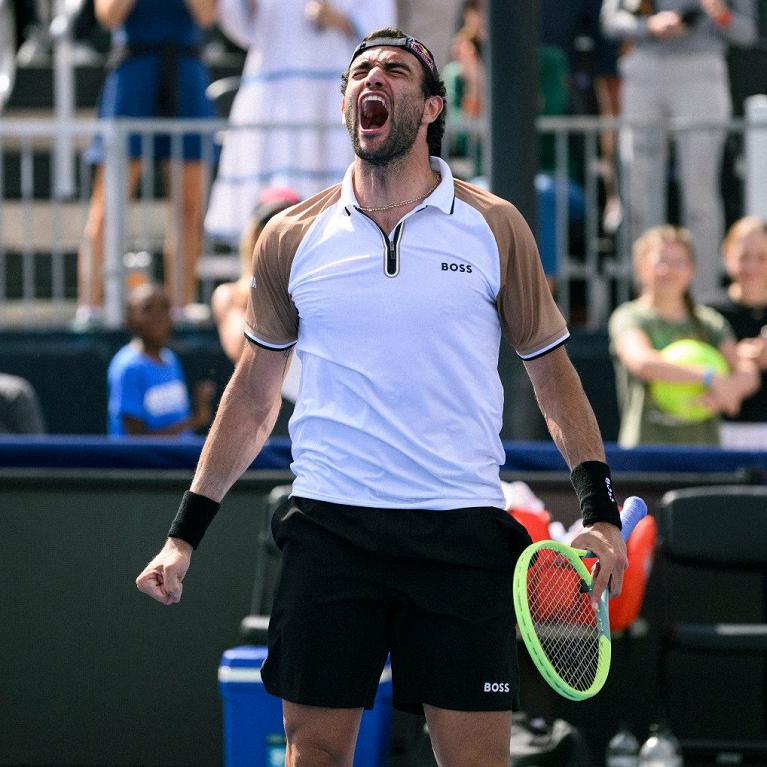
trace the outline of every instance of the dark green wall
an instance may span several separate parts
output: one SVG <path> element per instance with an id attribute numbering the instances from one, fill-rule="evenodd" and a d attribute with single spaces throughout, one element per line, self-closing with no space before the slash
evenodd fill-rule
<path id="1" fill-rule="evenodd" d="M 193 560 L 181 605 L 166 608 L 137 592 L 133 580 L 160 547 L 180 497 L 190 480 L 191 472 L 0 470 L 0 477 L 0 765 L 47 767 L 214 767 L 222 762 L 222 722 L 216 672 L 223 651 L 240 643 L 239 625 L 249 608 L 268 490 L 290 479 L 286 472 L 249 472 L 234 487 Z M 522 653 L 523 703 L 526 712 L 567 719 L 582 729 L 593 756 L 598 759 L 609 736 L 624 717 L 642 734 L 657 715 L 657 624 L 654 576 L 643 609 L 650 628 L 647 636 L 616 642 L 614 668 L 604 692 L 588 703 L 571 703 L 552 694 Z M 753 735 L 766 725 L 756 711 L 751 717 L 736 713 L 758 697 L 764 670 L 740 659 L 735 665 L 677 668 L 674 725 L 683 733 L 724 728 L 732 734 Z M 575 516 L 574 494 L 565 472 L 505 476 L 528 482 L 555 518 L 569 524 Z M 662 494 L 669 488 L 708 483 L 706 477 L 647 474 L 615 478 L 622 495 L 640 494 L 654 510 Z M 729 602 L 747 595 L 758 605 L 758 585 L 729 577 L 690 589 L 726 616 Z M 707 721 L 699 708 L 683 702 L 707 697 L 691 685 L 697 681 L 729 705 L 706 708 L 717 721 Z"/>
<path id="2" fill-rule="evenodd" d="M 0 599 L 0 764 L 51 765 L 214 765 L 221 762 L 222 730 L 216 674 L 221 652 L 238 643 L 238 623 L 249 611 L 264 482 L 242 479 L 227 498 L 222 510 L 194 558 L 180 606 L 166 607 L 138 593 L 133 580 L 161 545 L 189 476 L 142 479 L 137 473 L 122 478 L 84 473 L 78 478 L 54 478 L 48 473 L 13 479 L 0 477 L 0 581 L 3 590 Z"/>
<path id="3" fill-rule="evenodd" d="M 103 332 L 89 334 L 28 332 L 0 333 L 0 371 L 28 378 L 37 391 L 50 434 L 105 434 L 107 406 L 106 371 L 112 356 L 129 338 L 124 332 Z M 613 372 L 605 332 L 574 331 L 567 348 L 594 408 L 605 440 L 613 441 L 617 438 L 618 418 Z M 500 348 L 499 369 L 505 392 L 505 405 L 501 437 L 506 440 L 533 440 L 548 439 L 545 425 L 535 402 L 531 385 L 520 360 L 505 340 Z M 214 331 L 210 328 L 175 332 L 171 345 L 180 358 L 189 386 L 203 379 L 213 380 L 216 385 L 216 405 L 234 368 L 223 352 Z M 285 402 L 273 434 L 287 436 L 287 423 L 293 407 Z"/>

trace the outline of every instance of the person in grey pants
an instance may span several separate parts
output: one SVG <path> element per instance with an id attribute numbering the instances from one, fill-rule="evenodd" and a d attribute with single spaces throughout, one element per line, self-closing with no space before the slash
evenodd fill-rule
<path id="1" fill-rule="evenodd" d="M 623 84 L 622 114 L 626 125 L 620 136 L 620 157 L 624 199 L 627 204 L 630 242 L 652 226 L 666 223 L 668 147 L 666 129 L 668 121 L 683 121 L 692 127 L 674 133 L 683 223 L 693 233 L 697 256 L 696 297 L 704 301 L 717 297 L 721 291 L 719 247 L 723 234 L 724 212 L 719 190 L 721 164 L 726 133 L 722 124 L 731 118 L 732 107 L 726 60 L 728 44 L 752 45 L 757 37 L 757 13 L 754 0 L 602 0 L 601 23 L 606 36 L 628 43 L 619 63 Z"/>

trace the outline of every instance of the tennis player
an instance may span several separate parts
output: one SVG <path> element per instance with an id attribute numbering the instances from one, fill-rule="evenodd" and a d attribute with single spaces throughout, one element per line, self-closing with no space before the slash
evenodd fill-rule
<path id="1" fill-rule="evenodd" d="M 550 294 L 531 231 L 513 205 L 454 177 L 439 156 L 444 124 L 444 87 L 428 48 L 399 30 L 383 29 L 368 35 L 355 51 L 343 80 L 343 115 L 357 156 L 341 183 L 277 215 L 267 225 L 256 246 L 244 352 L 226 390 L 189 491 L 184 496 L 164 547 L 137 579 L 138 588 L 164 604 L 178 603 L 191 557 L 226 492 L 257 456 L 276 419 L 281 381 L 294 347 L 302 363 L 302 381 L 291 425 L 294 481 L 291 509 L 272 524 L 284 557 L 270 624 L 268 656 L 261 673 L 267 691 L 282 697 L 289 767 L 351 766 L 362 709 L 371 706 L 387 653 L 391 656 L 395 707 L 425 714 L 438 764 L 453 767 L 506 767 L 510 759 L 511 712 L 519 700 L 511 576 L 517 555 L 530 538 L 505 511 L 498 472 L 505 459 L 500 437 L 503 403 L 497 367 L 500 339 L 504 334 L 522 358 L 553 437 L 570 468 L 587 527 L 575 544 L 595 551 L 602 563 L 594 598 L 598 598 L 611 576 L 613 593 L 620 593 L 626 554 L 598 425 L 564 347 L 569 331 Z"/>

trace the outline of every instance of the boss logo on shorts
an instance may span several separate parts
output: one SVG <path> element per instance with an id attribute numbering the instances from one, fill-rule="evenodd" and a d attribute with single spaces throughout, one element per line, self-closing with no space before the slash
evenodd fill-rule
<path id="1" fill-rule="evenodd" d="M 441 262 L 441 269 L 444 271 L 459 272 L 468 273 L 472 273 L 472 265 L 468 264 L 459 264 L 455 263 Z"/>
<path id="2" fill-rule="evenodd" d="M 484 692 L 507 693 L 510 691 L 510 684 L 507 682 L 484 682 Z"/>

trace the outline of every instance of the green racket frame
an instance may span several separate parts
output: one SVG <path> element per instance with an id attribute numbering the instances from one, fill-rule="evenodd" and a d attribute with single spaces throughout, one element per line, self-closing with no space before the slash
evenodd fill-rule
<path id="1" fill-rule="evenodd" d="M 547 683 L 558 693 L 564 697 L 576 701 L 584 700 L 592 697 L 602 689 L 608 676 L 611 659 L 611 648 L 607 589 L 603 594 L 596 612 L 596 622 L 600 634 L 596 673 L 592 684 L 586 689 L 576 689 L 562 679 L 548 659 L 541 643 L 536 633 L 527 597 L 527 575 L 530 562 L 541 550 L 546 549 L 557 552 L 571 563 L 579 575 L 591 590 L 594 579 L 582 560 L 588 551 L 575 549 L 554 540 L 545 540 L 528 546 L 522 553 L 515 567 L 513 582 L 513 595 L 519 631 L 533 661 Z"/>

